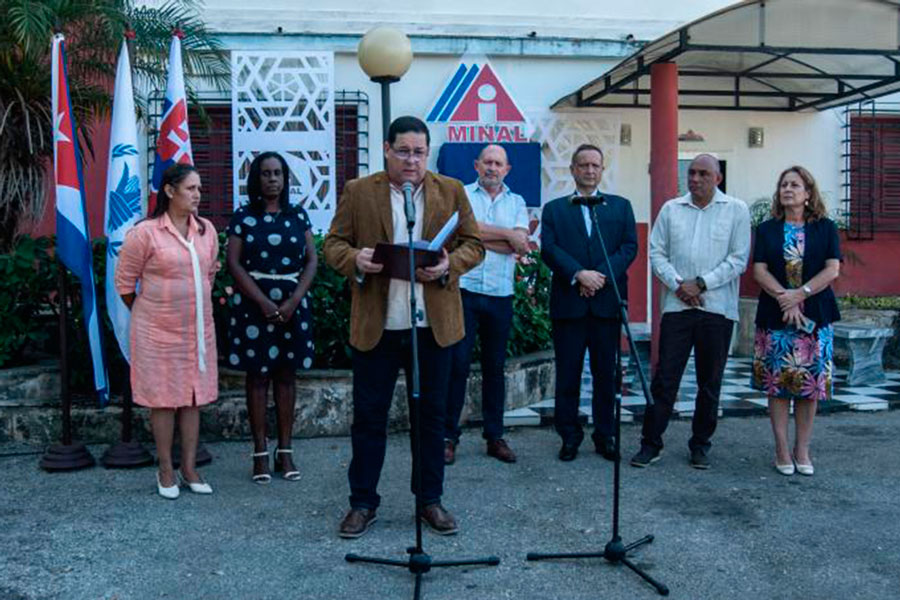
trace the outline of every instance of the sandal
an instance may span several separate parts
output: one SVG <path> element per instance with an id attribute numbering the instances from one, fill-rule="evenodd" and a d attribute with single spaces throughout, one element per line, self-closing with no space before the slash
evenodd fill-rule
<path id="1" fill-rule="evenodd" d="M 275 452 L 274 471 L 277 472 L 281 472 L 282 468 L 282 464 L 278 459 L 278 454 L 284 454 L 293 455 L 293 449 L 285 449 L 277 448 Z M 293 470 L 287 471 L 282 474 L 282 478 L 289 481 L 299 481 L 301 476 L 300 472 L 295 469 Z"/>
<path id="2" fill-rule="evenodd" d="M 270 474 L 267 472 L 266 473 L 252 474 L 252 482 L 262 485 L 270 483 L 272 478 Z M 251 456 L 254 460 L 258 458 L 264 457 L 268 458 L 268 453 L 266 449 L 266 451 L 252 453 Z M 268 468 L 268 460 L 266 460 L 266 468 Z"/>

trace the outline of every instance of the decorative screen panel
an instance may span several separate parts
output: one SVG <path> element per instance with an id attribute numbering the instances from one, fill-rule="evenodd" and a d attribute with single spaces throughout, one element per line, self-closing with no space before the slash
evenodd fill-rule
<path id="1" fill-rule="evenodd" d="M 285 158 L 291 171 L 290 191 L 292 202 L 300 204 L 307 210 L 315 230 L 327 229 L 333 216 L 335 205 L 335 159 L 334 56 L 332 52 L 304 51 L 232 51 L 232 105 L 234 208 L 247 201 L 246 179 L 252 159 L 263 151 L 277 151 Z"/>
<path id="2" fill-rule="evenodd" d="M 574 182 L 569 168 L 571 163 L 572 154 L 579 145 L 587 143 L 600 147 L 604 154 L 604 170 L 600 186 L 601 191 L 616 193 L 617 152 L 619 143 L 620 120 L 618 116 L 605 113 L 579 111 L 574 113 L 544 111 L 538 114 L 528 115 L 535 129 L 532 138 L 542 144 L 542 205 L 554 198 L 574 192 Z"/>

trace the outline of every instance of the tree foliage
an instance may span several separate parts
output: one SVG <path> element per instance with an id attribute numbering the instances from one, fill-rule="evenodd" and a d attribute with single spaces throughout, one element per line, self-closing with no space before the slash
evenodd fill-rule
<path id="1" fill-rule="evenodd" d="M 43 213 L 47 188 L 47 167 L 52 156 L 51 73 L 51 43 L 53 34 L 58 31 L 66 36 L 68 83 L 82 150 L 93 155 L 91 127 L 96 117 L 107 115 L 111 105 L 117 53 L 128 32 L 132 38 L 131 51 L 138 111 L 146 116 L 146 91 L 164 88 L 169 43 L 174 29 L 182 30 L 185 78 L 189 96 L 194 97 L 193 88 L 201 82 L 221 88 L 227 83 L 228 65 L 219 42 L 206 28 L 200 17 L 201 4 L 195 0 L 166 0 L 151 6 L 131 0 L 0 0 L 0 174 L 0 252 L 9 250 L 20 224 L 40 218 Z"/>

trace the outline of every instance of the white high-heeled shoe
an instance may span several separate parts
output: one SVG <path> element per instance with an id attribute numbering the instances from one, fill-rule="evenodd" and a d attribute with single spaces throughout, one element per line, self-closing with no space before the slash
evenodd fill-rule
<path id="1" fill-rule="evenodd" d="M 158 489 L 158 494 L 163 497 L 170 500 L 174 500 L 178 498 L 180 493 L 177 477 L 176 482 L 173 486 L 163 486 L 160 479 L 159 472 L 157 470 L 156 477 Z"/>
<path id="2" fill-rule="evenodd" d="M 282 471 L 282 465 L 278 458 L 279 454 L 293 455 L 293 449 L 288 449 L 276 448 L 275 455 L 274 470 L 276 473 Z M 289 471 L 283 472 L 282 477 L 284 480 L 291 481 L 298 481 L 302 478 L 300 473 L 296 468 Z"/>
<path id="3" fill-rule="evenodd" d="M 267 472 L 266 473 L 252 474 L 252 482 L 263 485 L 271 483 L 272 476 Z M 259 458 L 266 457 L 267 461 L 267 469 L 268 467 L 268 451 L 264 451 L 260 452 L 255 452 L 250 455 L 254 459 Z"/>
<path id="4" fill-rule="evenodd" d="M 795 458 L 797 472 L 805 476 L 810 476 L 814 475 L 814 466 L 811 464 L 804 464 L 796 461 Z"/>
<path id="5" fill-rule="evenodd" d="M 785 465 L 775 463 L 775 469 L 781 474 L 787 476 L 792 476 L 795 472 L 795 467 L 793 462 Z"/>
<path id="6" fill-rule="evenodd" d="M 178 475 L 180 483 L 187 486 L 192 493 L 201 494 L 212 494 L 213 490 L 210 485 L 201 479 L 199 482 L 193 482 L 187 481 L 179 470 Z"/>

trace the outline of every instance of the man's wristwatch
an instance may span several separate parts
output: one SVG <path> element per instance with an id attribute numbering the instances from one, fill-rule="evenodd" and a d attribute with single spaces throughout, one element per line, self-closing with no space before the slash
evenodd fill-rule
<path id="1" fill-rule="evenodd" d="M 695 283 L 701 291 L 701 292 L 705 292 L 707 289 L 706 283 L 702 277 L 699 276 L 695 278 Z"/>
<path id="2" fill-rule="evenodd" d="M 807 297 L 811 296 L 813 294 L 813 290 L 812 289 L 809 285 L 805 284 L 804 284 L 801 289 Z"/>

